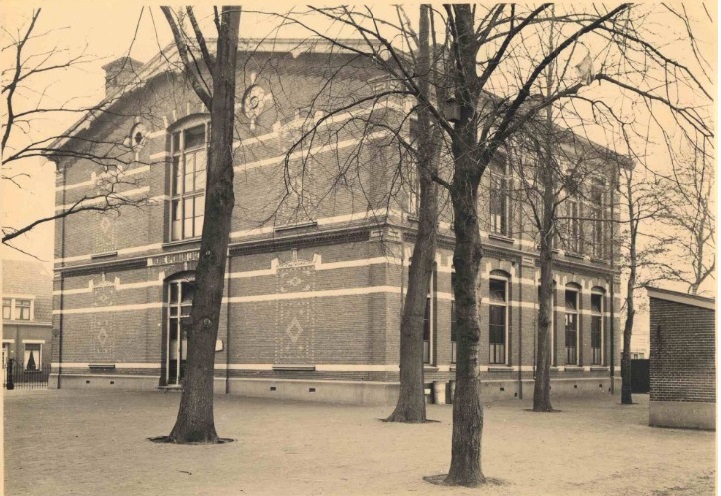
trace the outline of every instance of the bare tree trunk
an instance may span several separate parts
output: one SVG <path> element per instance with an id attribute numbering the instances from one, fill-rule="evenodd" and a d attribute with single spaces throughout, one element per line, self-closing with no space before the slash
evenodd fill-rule
<path id="1" fill-rule="evenodd" d="M 631 370 L 631 361 L 630 348 L 635 315 L 634 294 L 636 284 L 637 270 L 637 237 L 639 221 L 636 217 L 640 212 L 635 212 L 630 179 L 628 179 L 626 200 L 628 203 L 630 224 L 629 255 L 629 265 L 630 269 L 627 284 L 627 293 L 626 297 L 627 313 L 624 327 L 623 338 L 623 345 L 621 363 L 621 377 L 622 381 L 621 392 L 621 404 L 633 404 L 632 397 Z"/>
<path id="2" fill-rule="evenodd" d="M 240 13 L 239 8 L 223 7 L 219 32 L 217 55 L 213 80 L 213 91 L 211 109 L 211 131 L 208 164 L 204 222 L 195 283 L 196 289 L 191 312 L 192 326 L 188 338 L 187 373 L 176 423 L 169 437 L 171 441 L 179 443 L 201 442 L 206 443 L 218 442 L 213 413 L 213 392 L 215 349 L 224 284 L 224 277 L 232 213 L 234 204 L 232 152 L 235 92 L 235 77 Z"/>
<path id="3" fill-rule="evenodd" d="M 623 337 L 623 347 L 621 365 L 621 376 L 622 380 L 621 395 L 621 404 L 633 404 L 632 395 L 631 364 L 631 357 L 630 350 L 632 333 L 634 321 L 635 311 L 633 302 L 634 290 L 631 282 L 629 279 L 628 288 L 628 292 L 626 300 L 628 310 L 625 322 Z"/>
<path id="4" fill-rule="evenodd" d="M 423 321 L 432 271 L 436 253 L 437 188 L 431 176 L 437 172 L 436 154 L 438 137 L 432 135 L 430 127 L 430 117 L 427 105 L 420 104 L 418 110 L 418 145 L 417 168 L 420 186 L 419 224 L 409 272 L 409 282 L 402 316 L 400 342 L 400 388 L 398 401 L 395 410 L 386 420 L 393 422 L 421 423 L 426 421 L 426 412 L 424 388 L 423 353 Z M 430 56 L 429 51 L 429 7 L 423 4 L 420 8 L 418 70 L 421 90 L 427 98 L 429 91 Z"/>
<path id="5" fill-rule="evenodd" d="M 477 179 L 466 177 L 453 183 L 452 197 L 455 219 L 455 246 L 453 260 L 456 271 L 453 286 L 456 305 L 456 321 L 458 328 L 458 346 L 455 395 L 453 409 L 452 460 L 446 483 L 454 485 L 477 486 L 485 481 L 481 466 L 481 443 L 483 424 L 483 408 L 481 400 L 480 362 L 479 345 L 481 332 L 478 310 L 478 296 L 477 291 L 480 272 L 480 264 L 483 254 L 480 238 L 477 214 Z M 456 177 L 465 175 L 457 173 Z"/>
<path id="6" fill-rule="evenodd" d="M 550 398 L 550 371 L 552 355 L 550 333 L 553 314 L 553 279 L 552 226 L 550 232 L 546 220 L 545 208 L 544 211 L 544 227 L 541 231 L 540 267 L 541 271 L 541 285 L 539 299 L 539 322 L 537 332 L 537 352 L 533 402 L 533 412 L 551 412 L 553 409 Z"/>

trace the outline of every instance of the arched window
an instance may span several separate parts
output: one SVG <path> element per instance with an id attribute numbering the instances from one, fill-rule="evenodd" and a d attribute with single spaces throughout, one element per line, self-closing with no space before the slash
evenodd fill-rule
<path id="1" fill-rule="evenodd" d="M 591 339 L 592 361 L 592 365 L 603 365 L 604 331 L 604 312 L 605 308 L 604 301 L 604 290 L 601 288 L 593 288 L 591 296 Z"/>
<path id="2" fill-rule="evenodd" d="M 207 146 L 207 122 L 202 121 L 205 117 L 196 118 L 182 121 L 187 124 L 171 133 L 171 154 L 172 158 L 171 177 L 171 213 L 170 240 L 174 241 L 193 238 L 201 236 L 204 217 L 205 190 L 206 186 Z"/>
<path id="3" fill-rule="evenodd" d="M 578 340 L 579 318 L 579 300 L 580 286 L 570 283 L 566 286 L 565 295 L 565 337 L 566 359 L 566 364 L 571 365 L 578 365 L 579 361 L 578 356 Z"/>
<path id="4" fill-rule="evenodd" d="M 178 274 L 165 282 L 168 308 L 167 321 L 166 350 L 166 385 L 179 385 L 185 377 L 185 366 L 187 354 L 187 339 L 191 324 L 190 317 L 194 292 L 194 276 L 192 272 Z"/>
<path id="5" fill-rule="evenodd" d="M 489 283 L 489 364 L 507 364 L 507 358 L 508 328 L 509 318 L 508 312 L 509 304 L 509 278 L 506 273 L 499 271 L 493 271 L 490 276 Z"/>

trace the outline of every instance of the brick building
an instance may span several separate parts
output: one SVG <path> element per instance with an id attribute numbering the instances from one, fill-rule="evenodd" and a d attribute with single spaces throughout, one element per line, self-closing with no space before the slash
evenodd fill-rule
<path id="1" fill-rule="evenodd" d="M 6 367 L 9 359 L 13 359 L 17 364 L 21 364 L 25 370 L 39 370 L 50 364 L 52 337 L 52 275 L 40 261 L 2 260 L 2 367 Z"/>
<path id="2" fill-rule="evenodd" d="M 404 118 L 409 102 L 389 99 L 326 119 L 318 132 L 292 153 L 285 169 L 286 151 L 306 129 L 349 98 L 361 96 L 386 84 L 372 64 L 322 42 L 250 40 L 240 49 L 235 157 L 235 207 L 216 358 L 216 392 L 359 403 L 394 403 L 397 395 L 400 314 L 416 225 L 417 198 L 412 168 L 405 167 L 399 178 L 390 165 L 402 158 L 385 129 L 396 126 L 409 136 L 412 126 Z M 65 208 L 112 180 L 116 191 L 128 198 L 147 197 L 151 203 L 142 209 L 122 207 L 121 214 L 86 212 L 56 222 L 54 328 L 59 330 L 53 356 L 56 372 L 51 379 L 62 387 L 175 387 L 183 381 L 186 348 L 185 336 L 203 216 L 203 185 L 208 116 L 181 76 L 167 65 L 178 58 L 171 46 L 155 58 L 127 77 L 117 75 L 126 64 L 114 63 L 106 86 L 114 111 L 80 127 L 64 147 L 82 147 L 87 142 L 122 143 L 135 158 L 131 165 L 108 169 L 84 159 L 57 159 L 57 209 Z M 612 194 L 618 167 L 598 158 L 593 182 L 585 186 L 595 202 L 577 201 L 573 250 L 559 246 L 555 292 L 553 394 L 606 393 L 610 390 L 610 367 L 619 339 L 613 335 L 612 289 L 619 276 L 612 263 Z M 498 193 L 514 178 L 502 159 L 484 179 L 487 201 L 478 206 L 485 222 L 481 320 L 488 331 L 482 340 L 482 367 L 488 397 L 514 397 L 532 393 L 539 257 L 523 206 Z M 451 211 L 446 201 L 439 224 L 440 242 L 425 319 L 426 383 L 446 384 L 454 379 L 454 357 Z M 117 88 L 112 81 L 131 81 L 132 87 Z"/>
<path id="3" fill-rule="evenodd" d="M 715 429 L 716 413 L 716 366 L 715 299 L 655 288 L 647 288 L 650 304 L 651 353 L 650 362 L 650 399 L 649 424 L 653 426 L 710 429 Z"/>

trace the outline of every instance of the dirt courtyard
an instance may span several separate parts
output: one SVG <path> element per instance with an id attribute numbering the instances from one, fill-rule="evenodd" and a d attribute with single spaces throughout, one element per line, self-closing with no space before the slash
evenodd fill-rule
<path id="1" fill-rule="evenodd" d="M 217 446 L 181 446 L 150 443 L 146 438 L 170 433 L 181 395 L 175 393 L 80 390 L 13 391 L 4 394 L 4 446 L 5 494 L 12 496 L 49 495 L 377 495 L 402 494 L 479 495 L 715 495 L 715 433 L 648 427 L 648 395 L 636 396 L 637 405 L 621 407 L 617 396 L 599 400 L 554 400 L 561 413 L 537 414 L 528 411 L 530 400 L 487 403 L 483 439 L 483 469 L 486 476 L 500 481 L 477 489 L 440 487 L 425 482 L 422 477 L 447 472 L 450 463 L 451 405 L 428 405 L 428 417 L 440 422 L 417 425 L 386 424 L 378 421 L 393 409 L 388 407 L 355 407 L 216 396 L 215 409 L 218 434 L 238 441 Z"/>

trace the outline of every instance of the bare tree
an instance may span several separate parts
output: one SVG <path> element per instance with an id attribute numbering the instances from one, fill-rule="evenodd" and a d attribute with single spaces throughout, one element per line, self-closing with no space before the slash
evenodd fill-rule
<path id="1" fill-rule="evenodd" d="M 654 220 L 668 215 L 669 206 L 674 200 L 673 190 L 670 181 L 659 175 L 640 167 L 627 167 L 620 170 L 621 178 L 618 185 L 618 198 L 621 214 L 620 222 L 624 230 L 619 240 L 622 252 L 619 257 L 621 266 L 627 271 L 625 306 L 625 321 L 623 331 L 623 343 L 621 365 L 621 404 L 632 404 L 631 365 L 631 354 L 630 349 L 636 311 L 636 290 L 646 285 L 666 278 L 665 267 L 673 237 L 665 230 L 653 229 L 658 225 Z"/>
<path id="2" fill-rule="evenodd" d="M 161 7 L 170 27 L 188 79 L 193 89 L 210 113 L 211 136 L 209 146 L 205 206 L 205 220 L 203 226 L 191 313 L 191 327 L 188 338 L 187 372 L 176 422 L 166 441 L 177 443 L 216 443 L 220 441 L 215 429 L 213 409 L 213 383 L 216 339 L 225 278 L 224 277 L 232 216 L 235 199 L 233 189 L 233 147 L 234 113 L 239 26 L 241 14 L 240 7 L 223 7 L 219 11 L 215 9 L 214 21 L 218 31 L 216 54 L 212 57 L 207 47 L 205 38 L 197 22 L 192 8 L 188 7 L 186 13 L 193 30 L 193 36 L 202 57 L 197 61 L 177 15 L 168 7 Z"/>
<path id="3" fill-rule="evenodd" d="M 689 68 L 660 52 L 661 43 L 645 22 L 649 15 L 645 8 L 625 4 L 606 10 L 578 10 L 571 8 L 549 15 L 549 4 L 528 10 L 515 5 L 499 5 L 485 9 L 477 6 L 455 4 L 433 14 L 445 28 L 450 43 L 453 66 L 447 80 L 452 102 L 428 102 L 431 115 L 451 142 L 454 169 L 451 179 L 436 178 L 436 182 L 449 190 L 454 210 L 455 245 L 454 262 L 456 273 L 453 286 L 457 312 L 458 348 L 451 468 L 445 482 L 454 485 L 477 485 L 485 481 L 480 462 L 483 417 L 482 412 L 478 345 L 480 337 L 477 288 L 483 249 L 480 242 L 477 210 L 479 181 L 502 145 L 526 124 L 552 105 L 561 124 L 570 123 L 569 129 L 584 129 L 585 123 L 572 122 L 578 112 L 567 112 L 574 105 L 585 106 L 592 122 L 611 132 L 618 130 L 618 119 L 610 95 L 645 105 L 649 111 L 662 109 L 672 113 L 676 123 L 689 136 L 708 142 L 712 136 L 708 122 L 694 107 L 683 107 L 664 90 L 673 86 L 704 94 L 703 86 Z M 310 9 L 353 30 L 367 39 L 379 42 L 382 49 L 371 52 L 375 60 L 381 59 L 381 50 L 386 57 L 400 62 L 394 69 L 403 91 L 422 102 L 424 98 L 412 73 L 404 70 L 400 54 L 393 43 L 393 34 L 384 34 L 383 29 L 390 29 L 387 20 L 377 19 L 369 9 Z M 540 75 L 553 63 L 562 74 L 577 65 L 577 74 L 560 79 L 552 93 L 542 91 Z M 531 46 L 545 46 L 551 22 L 556 25 L 557 38 L 552 49 L 531 54 L 530 62 L 517 64 L 519 53 Z M 608 47 L 599 55 L 587 52 L 579 64 L 572 63 L 573 57 L 585 37 Z M 586 89 L 595 80 L 604 85 L 604 96 Z M 599 58 L 602 63 L 599 70 L 594 70 L 594 60 Z M 444 113 L 446 103 L 454 112 Z"/>
<path id="4" fill-rule="evenodd" d="M 678 253 L 669 253 L 669 262 L 664 265 L 665 279 L 686 285 L 688 293 L 695 295 L 706 280 L 714 278 L 716 257 L 715 252 L 715 233 L 716 227 L 715 206 L 713 200 L 713 188 L 714 184 L 713 169 L 710 165 L 710 158 L 705 151 L 693 150 L 683 156 L 675 166 L 668 185 L 675 194 L 675 201 L 671 202 L 668 209 L 660 217 L 661 223 L 667 226 L 676 236 L 674 244 Z"/>
<path id="5" fill-rule="evenodd" d="M 2 158 L 2 181 L 4 186 L 23 188 L 23 182 L 31 179 L 28 166 L 33 160 L 49 159 L 58 163 L 64 161 L 85 160 L 101 166 L 105 172 L 99 176 L 97 188 L 64 204 L 52 214 L 42 216 L 24 225 L 16 226 L 10 225 L 2 226 L 2 242 L 13 248 L 11 241 L 25 234 L 39 225 L 85 211 L 106 212 L 116 211 L 125 206 L 141 206 L 146 204 L 146 199 L 124 195 L 129 186 L 137 186 L 137 181 L 121 172 L 137 159 L 131 138 L 122 139 L 90 137 L 82 133 L 92 121 L 102 116 L 122 117 L 122 112 L 113 106 L 121 94 L 135 82 L 132 78 L 97 105 L 84 106 L 77 103 L 78 97 L 68 99 L 60 104 L 54 104 L 48 95 L 49 85 L 38 91 L 38 85 L 51 74 L 59 77 L 67 71 L 80 70 L 95 59 L 84 50 L 77 54 L 59 46 L 48 47 L 44 41 L 52 34 L 56 34 L 58 30 L 42 31 L 41 9 L 35 9 L 25 24 L 18 27 L 14 33 L 4 28 L 2 33 L 3 45 L 1 54 L 4 64 L 2 75 L 2 135 L 0 143 Z M 53 132 L 48 122 L 59 119 L 76 118 L 76 122 L 63 132 Z"/>

